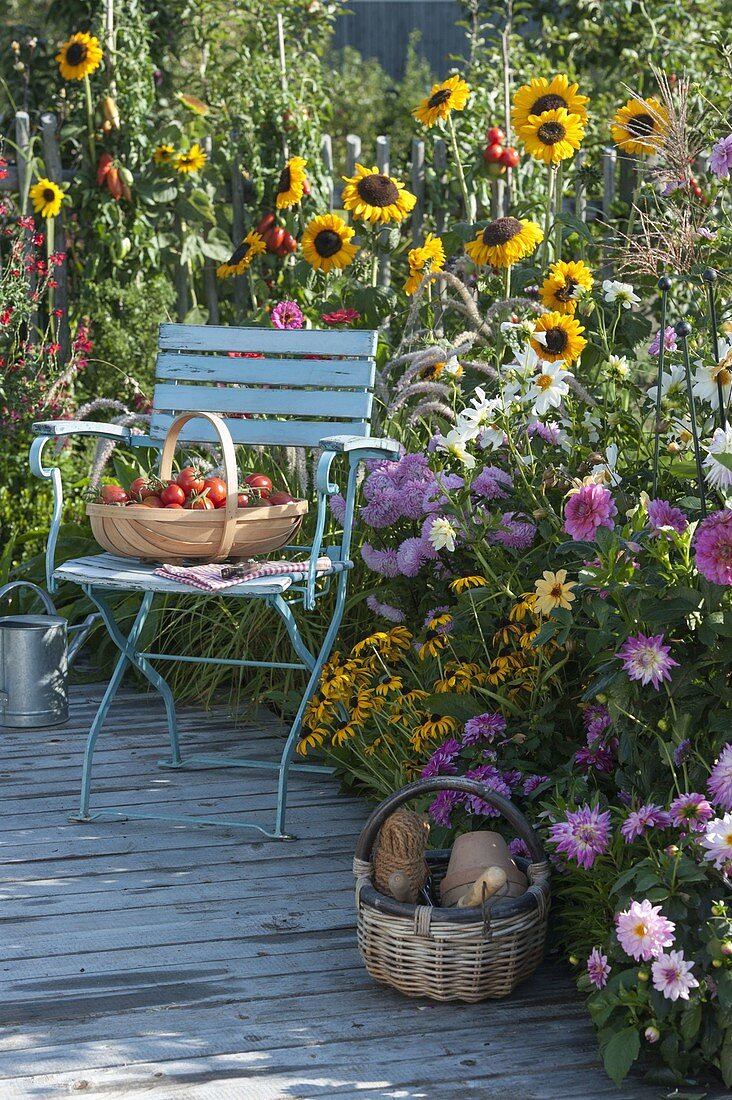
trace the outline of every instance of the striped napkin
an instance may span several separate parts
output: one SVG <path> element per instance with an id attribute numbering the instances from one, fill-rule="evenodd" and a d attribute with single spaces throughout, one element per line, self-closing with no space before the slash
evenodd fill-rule
<path id="1" fill-rule="evenodd" d="M 213 563 L 187 567 L 164 564 L 153 571 L 155 575 L 178 581 L 206 591 L 217 591 L 267 577 L 286 575 L 303 578 L 307 572 L 309 561 L 298 561 L 276 560 L 257 563 L 240 563 L 241 571 L 237 576 L 225 580 L 222 576 L 222 569 L 227 566 L 217 563 Z M 332 561 L 327 555 L 317 558 L 316 573 L 322 573 L 331 569 Z"/>

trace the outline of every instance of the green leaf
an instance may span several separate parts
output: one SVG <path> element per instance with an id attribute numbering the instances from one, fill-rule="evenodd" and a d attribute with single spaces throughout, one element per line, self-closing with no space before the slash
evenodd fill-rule
<path id="1" fill-rule="evenodd" d="M 463 722 L 485 711 L 485 706 L 470 696 L 453 693 L 435 693 L 424 700 L 422 705 L 426 711 L 438 715 L 452 717 L 461 722 Z"/>
<path id="2" fill-rule="evenodd" d="M 592 235 L 586 223 L 574 215 L 570 212 L 565 211 L 558 220 L 572 232 L 576 234 L 590 244 L 595 244 Z"/>
<path id="3" fill-rule="evenodd" d="M 698 1000 L 690 1004 L 683 1014 L 681 1021 L 681 1034 L 688 1048 L 691 1044 L 697 1034 L 701 1025 L 702 1019 L 702 1003 Z"/>
<path id="4" fill-rule="evenodd" d="M 714 453 L 714 459 L 726 468 L 732 471 L 732 454 L 724 453 Z"/>
<path id="5" fill-rule="evenodd" d="M 725 1085 L 732 1086 L 732 1028 L 727 1028 L 725 1032 L 724 1038 L 720 1052 L 720 1069 Z"/>
<path id="6" fill-rule="evenodd" d="M 633 1027 L 627 1027 L 616 1033 L 610 1038 L 603 1051 L 603 1060 L 606 1071 L 617 1086 L 621 1084 L 640 1051 L 640 1039 L 638 1031 Z"/>

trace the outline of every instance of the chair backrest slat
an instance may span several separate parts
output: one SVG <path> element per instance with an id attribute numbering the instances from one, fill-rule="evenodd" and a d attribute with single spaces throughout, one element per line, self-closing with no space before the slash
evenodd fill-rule
<path id="1" fill-rule="evenodd" d="M 289 330 L 165 324 L 161 326 L 150 434 L 153 439 L 163 438 L 174 415 L 188 411 L 216 412 L 228 418 L 235 442 L 293 446 L 315 446 L 322 437 L 339 433 L 368 436 L 373 397 L 377 333 L 365 330 Z M 192 421 L 180 436 L 183 440 L 208 442 L 214 438 L 205 421 Z"/>

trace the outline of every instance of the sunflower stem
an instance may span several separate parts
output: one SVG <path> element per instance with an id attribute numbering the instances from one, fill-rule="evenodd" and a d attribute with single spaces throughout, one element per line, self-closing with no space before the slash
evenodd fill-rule
<path id="1" fill-rule="evenodd" d="M 548 165 L 547 190 L 545 209 L 544 228 L 542 254 L 544 267 L 547 267 L 549 262 L 549 253 L 554 187 L 555 178 L 553 165 Z"/>
<path id="2" fill-rule="evenodd" d="M 652 497 L 656 500 L 658 489 L 659 457 L 660 445 L 662 387 L 665 356 L 665 334 L 667 317 L 668 297 L 668 289 L 662 290 L 661 307 L 660 334 L 657 376 L 656 382 L 657 386 L 655 409 L 654 434 L 655 433 L 652 481 Z"/>
<path id="3" fill-rule="evenodd" d="M 84 74 L 85 93 L 87 116 L 87 124 L 89 148 L 92 168 L 96 166 L 96 148 L 94 130 L 94 108 L 92 98 L 91 86 L 88 74 Z"/>
<path id="4" fill-rule="evenodd" d="M 692 381 L 688 341 L 688 331 L 683 331 L 684 322 L 675 328 L 677 335 L 681 340 L 691 427 L 699 491 L 700 513 L 702 519 L 706 518 L 706 507 L 704 473 L 692 386 Z M 665 333 L 661 332 L 661 340 L 663 341 Z"/>
<path id="5" fill-rule="evenodd" d="M 511 297 L 511 275 L 512 269 L 510 264 L 505 269 L 504 274 L 505 278 L 504 287 L 504 296 L 506 301 Z"/>
<path id="6" fill-rule="evenodd" d="M 561 260 L 563 231 L 562 217 L 563 209 L 563 168 L 561 160 L 556 166 L 555 185 L 555 211 L 554 234 L 554 261 Z"/>
<path id="7" fill-rule="evenodd" d="M 457 137 L 451 112 L 447 119 L 453 153 L 462 195 L 466 220 L 472 221 L 474 216 L 473 206 L 470 200 L 468 193 L 466 181 L 457 143 Z"/>

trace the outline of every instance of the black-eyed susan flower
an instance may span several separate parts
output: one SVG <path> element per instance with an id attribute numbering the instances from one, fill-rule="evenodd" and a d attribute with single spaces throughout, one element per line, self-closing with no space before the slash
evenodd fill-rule
<path id="1" fill-rule="evenodd" d="M 84 32 L 74 34 L 64 43 L 55 59 L 59 63 L 60 73 L 64 80 L 82 80 L 96 70 L 100 65 L 103 54 L 99 41 L 95 36 Z"/>
<path id="2" fill-rule="evenodd" d="M 541 116 L 546 112 L 563 108 L 573 115 L 577 116 L 584 126 L 587 119 L 586 105 L 589 101 L 587 96 L 578 94 L 578 83 L 571 83 L 565 74 L 558 74 L 550 80 L 543 78 L 536 78 L 517 90 L 513 98 L 512 119 L 514 127 L 517 131 L 528 122 L 530 116 Z"/>
<path id="3" fill-rule="evenodd" d="M 204 167 L 207 159 L 207 155 L 200 147 L 198 143 L 194 143 L 187 152 L 181 152 L 176 155 L 173 160 L 173 166 L 178 173 L 186 174 L 199 171 Z"/>
<path id="4" fill-rule="evenodd" d="M 548 165 L 557 165 L 560 161 L 572 157 L 579 148 L 584 137 L 582 119 L 562 107 L 544 112 L 540 115 L 530 115 L 527 121 L 518 128 L 518 133 L 524 144 L 526 151 L 532 156 Z"/>
<path id="5" fill-rule="evenodd" d="M 281 173 L 278 182 L 276 192 L 276 205 L 278 209 L 288 208 L 300 203 L 308 187 L 307 175 L 304 170 L 307 163 L 307 159 L 297 156 L 290 158 Z"/>
<path id="6" fill-rule="evenodd" d="M 243 274 L 249 267 L 255 256 L 266 251 L 266 245 L 260 234 L 253 230 L 251 230 L 226 262 L 218 266 L 217 275 L 222 278 Z"/>
<path id="7" fill-rule="evenodd" d="M 341 270 L 351 264 L 358 250 L 358 246 L 350 242 L 355 231 L 344 222 L 337 214 L 326 214 L 313 218 L 304 231 L 301 242 L 303 257 L 315 270 L 321 270 L 326 274 L 335 268 Z"/>
<path id="8" fill-rule="evenodd" d="M 520 220 L 510 216 L 493 220 L 484 229 L 480 230 L 474 240 L 465 244 L 466 251 L 476 265 L 488 265 L 501 268 L 509 267 L 531 254 L 543 239 L 542 229 L 535 223 L 526 219 Z"/>
<path id="9" fill-rule="evenodd" d="M 416 751 L 420 752 L 425 745 L 436 740 L 442 740 L 458 729 L 458 721 L 450 716 L 434 714 L 425 717 L 423 721 L 413 729 L 410 739 Z"/>
<path id="10" fill-rule="evenodd" d="M 30 189 L 29 195 L 35 212 L 40 214 L 45 218 L 52 218 L 57 216 L 61 209 L 64 196 L 63 190 L 54 182 L 46 178 L 42 178 L 34 185 Z"/>
<path id="11" fill-rule="evenodd" d="M 174 146 L 168 143 L 162 143 L 157 145 L 153 153 L 153 161 L 158 166 L 163 166 L 171 164 L 176 154 Z"/>
<path id="12" fill-rule="evenodd" d="M 473 588 L 484 587 L 488 585 L 488 581 L 484 576 L 478 575 L 457 578 L 450 582 L 449 587 L 453 593 L 458 594 Z"/>
<path id="13" fill-rule="evenodd" d="M 642 99 L 632 97 L 616 113 L 610 125 L 614 141 L 625 152 L 639 154 L 656 154 L 662 145 L 668 131 L 669 121 L 668 111 L 660 101 L 653 97 Z"/>
<path id="14" fill-rule="evenodd" d="M 434 84 L 429 95 L 412 111 L 413 116 L 430 129 L 440 119 L 447 119 L 452 110 L 462 111 L 466 106 L 470 93 L 470 88 L 462 78 L 456 75 L 440 83 Z"/>
<path id="15" fill-rule="evenodd" d="M 411 249 L 408 254 L 409 276 L 404 287 L 405 292 L 409 297 L 417 290 L 426 272 L 437 272 L 443 270 L 446 258 L 441 238 L 428 233 L 422 246 Z"/>
<path id="16" fill-rule="evenodd" d="M 562 313 L 575 313 L 578 299 L 582 292 L 588 292 L 592 289 L 593 277 L 588 267 L 581 261 L 573 261 L 567 262 L 559 260 L 550 266 L 549 272 L 540 289 L 541 302 L 550 310 Z"/>
<path id="17" fill-rule="evenodd" d="M 343 177 L 346 185 L 342 193 L 342 207 L 360 220 L 374 224 L 385 223 L 391 221 L 401 221 L 409 214 L 416 204 L 416 196 L 405 190 L 405 185 L 400 181 L 379 172 L 377 166 L 370 169 L 360 164 L 356 164 L 354 177 Z"/>
<path id="18" fill-rule="evenodd" d="M 585 328 L 571 315 L 553 311 L 537 318 L 531 341 L 533 349 L 541 359 L 550 362 L 561 360 L 567 363 L 573 362 L 580 356 L 588 341 L 581 335 Z"/>
<path id="19" fill-rule="evenodd" d="M 328 732 L 321 728 L 315 728 L 302 735 L 297 745 L 296 752 L 302 756 L 306 756 L 309 750 L 321 747 Z"/>

